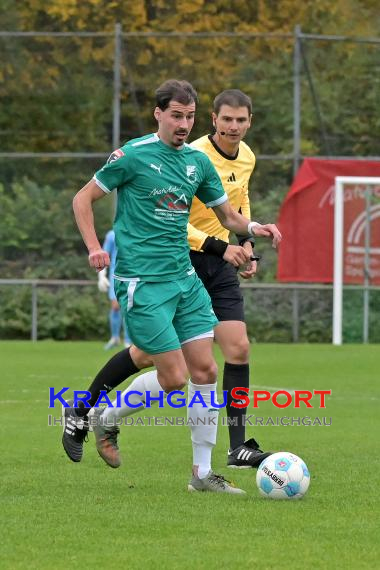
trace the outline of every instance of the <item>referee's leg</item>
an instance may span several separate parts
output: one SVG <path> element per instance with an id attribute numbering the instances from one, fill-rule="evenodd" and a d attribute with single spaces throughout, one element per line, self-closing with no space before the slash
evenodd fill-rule
<path id="1" fill-rule="evenodd" d="M 227 415 L 230 420 L 229 427 L 230 449 L 234 450 L 244 443 L 245 439 L 245 422 L 246 410 L 232 407 L 232 403 L 231 390 L 238 387 L 249 388 L 249 352 L 250 346 L 245 323 L 241 321 L 228 320 L 222 322 L 214 329 L 215 339 L 221 348 L 225 361 L 223 379 L 223 389 L 227 391 L 228 395 L 227 400 Z"/>
<path id="2" fill-rule="evenodd" d="M 271 452 L 262 452 L 257 441 L 253 438 L 246 440 L 245 428 L 246 410 L 232 407 L 231 389 L 240 387 L 249 389 L 249 343 L 245 323 L 241 321 L 226 320 L 221 322 L 215 329 L 215 337 L 221 348 L 225 359 L 223 382 L 223 389 L 227 391 L 227 417 L 229 424 L 230 447 L 228 454 L 227 463 L 229 467 L 238 468 L 257 468 L 264 459 L 269 456 Z"/>

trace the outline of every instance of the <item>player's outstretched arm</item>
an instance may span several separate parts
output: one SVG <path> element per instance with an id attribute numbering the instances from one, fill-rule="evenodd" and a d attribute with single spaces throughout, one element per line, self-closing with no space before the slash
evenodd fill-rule
<path id="1" fill-rule="evenodd" d="M 275 249 L 278 246 L 282 238 L 281 234 L 276 225 L 274 224 L 261 224 L 257 222 L 252 222 L 243 216 L 238 212 L 232 209 L 230 203 L 227 201 L 213 208 L 213 209 L 221 224 L 229 230 L 239 234 L 249 233 L 256 236 L 267 237 L 272 238 L 272 244 Z"/>
<path id="2" fill-rule="evenodd" d="M 102 249 L 96 234 L 94 223 L 94 218 L 92 206 L 93 202 L 105 196 L 105 193 L 99 188 L 94 180 L 91 180 L 76 194 L 73 200 L 73 208 L 76 222 L 89 253 L 89 262 L 90 266 L 100 270 L 110 265 L 110 261 L 108 253 Z"/>

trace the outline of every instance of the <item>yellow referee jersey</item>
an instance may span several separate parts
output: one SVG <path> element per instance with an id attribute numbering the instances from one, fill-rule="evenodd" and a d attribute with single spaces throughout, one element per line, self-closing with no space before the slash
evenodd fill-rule
<path id="1" fill-rule="evenodd" d="M 208 134 L 190 143 L 192 146 L 206 153 L 215 167 L 221 179 L 225 191 L 233 209 L 239 211 L 250 220 L 250 207 L 248 191 L 249 180 L 255 165 L 255 155 L 245 142 L 240 142 L 238 153 L 235 158 L 231 158 L 215 146 Z M 188 240 L 191 250 L 200 251 L 205 240 L 208 236 L 216 237 L 227 242 L 229 241 L 229 231 L 222 226 L 211 208 L 207 208 L 198 198 L 194 197 L 191 208 L 188 226 Z"/>

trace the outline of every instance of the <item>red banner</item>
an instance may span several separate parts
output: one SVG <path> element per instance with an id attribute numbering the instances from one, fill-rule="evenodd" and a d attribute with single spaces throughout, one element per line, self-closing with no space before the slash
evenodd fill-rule
<path id="1" fill-rule="evenodd" d="M 305 159 L 281 207 L 279 219 L 279 226 L 284 238 L 279 251 L 278 280 L 285 282 L 316 282 L 329 283 L 333 281 L 334 204 L 335 176 L 365 176 L 380 177 L 380 162 L 373 161 Z M 366 221 L 365 189 L 363 185 L 352 184 L 344 186 L 344 230 L 343 234 L 344 254 L 344 282 L 348 284 L 362 284 L 364 279 L 364 245 Z M 370 213 L 371 224 L 370 271 L 370 284 L 380 284 L 380 185 L 374 186 L 370 185 L 372 195 Z"/>

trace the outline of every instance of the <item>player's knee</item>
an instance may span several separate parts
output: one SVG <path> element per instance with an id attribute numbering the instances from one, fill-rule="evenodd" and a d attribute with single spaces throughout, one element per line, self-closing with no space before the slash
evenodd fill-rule
<path id="1" fill-rule="evenodd" d="M 163 389 L 168 393 L 177 390 L 182 390 L 185 386 L 187 382 L 187 376 L 185 372 L 180 370 L 176 371 L 172 371 L 168 373 L 158 373 L 158 380 Z"/>
<path id="2" fill-rule="evenodd" d="M 130 349 L 130 354 L 135 366 L 141 370 L 145 368 L 153 366 L 153 362 L 152 357 L 138 348 L 134 345 L 132 345 Z"/>
<path id="3" fill-rule="evenodd" d="M 212 384 L 216 382 L 217 375 L 218 371 L 216 363 L 213 359 L 209 362 L 201 363 L 197 366 L 195 370 L 192 370 L 191 379 L 194 384 Z"/>
<path id="4" fill-rule="evenodd" d="M 235 364 L 244 364 L 249 361 L 250 345 L 249 341 L 246 335 L 242 337 L 235 340 L 229 345 L 225 351 L 225 357 L 226 361 Z"/>

